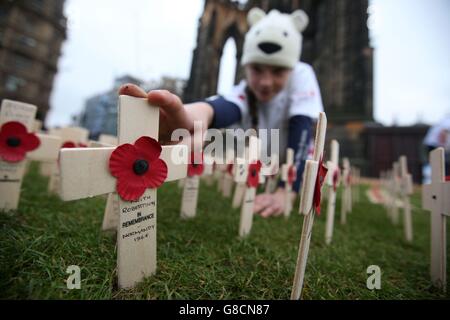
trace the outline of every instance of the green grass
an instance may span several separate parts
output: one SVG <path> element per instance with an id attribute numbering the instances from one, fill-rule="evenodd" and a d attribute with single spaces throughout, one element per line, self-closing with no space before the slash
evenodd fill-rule
<path id="1" fill-rule="evenodd" d="M 0 214 L 0 298 L 17 299 L 289 299 L 291 290 L 303 218 L 294 212 L 288 220 L 281 217 L 266 219 L 256 216 L 250 236 L 244 240 L 238 239 L 239 211 L 231 209 L 230 202 L 219 195 L 215 188 L 201 187 L 197 217 L 187 222 L 179 218 L 181 192 L 175 183 L 165 184 L 158 192 L 158 270 L 156 275 L 147 279 L 133 290 L 118 290 L 117 285 L 115 235 L 100 231 L 106 199 L 102 197 L 66 203 L 47 193 L 47 179 L 40 176 L 34 163 L 24 181 L 19 210 L 13 215 Z M 361 202 L 356 204 L 345 226 L 340 225 L 337 213 L 332 246 L 326 246 L 324 242 L 325 216 L 316 217 L 307 267 L 303 299 L 448 299 L 449 297 L 431 286 L 429 272 L 430 215 L 420 209 L 420 197 L 416 193 L 412 200 L 413 206 L 414 240 L 412 244 L 404 242 L 402 226 L 392 226 L 382 206 L 371 205 L 361 191 Z M 67 290 L 66 285 L 66 268 L 71 265 L 81 266 L 81 290 Z M 377 265 L 382 269 L 381 289 L 372 291 L 366 288 L 367 268 L 371 265 Z M 338 198 L 337 209 L 341 205 Z"/>

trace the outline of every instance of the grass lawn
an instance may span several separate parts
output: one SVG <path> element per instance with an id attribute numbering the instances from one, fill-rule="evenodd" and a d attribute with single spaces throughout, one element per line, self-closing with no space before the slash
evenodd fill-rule
<path id="1" fill-rule="evenodd" d="M 176 182 L 164 185 L 158 192 L 157 240 L 158 270 L 156 275 L 147 279 L 133 290 L 119 290 L 117 286 L 115 234 L 100 231 L 106 199 L 102 197 L 65 203 L 46 192 L 48 180 L 38 174 L 37 166 L 33 164 L 25 179 L 18 212 L 13 215 L 0 214 L 0 298 L 17 299 L 289 299 L 291 290 L 303 218 L 296 211 L 287 220 L 283 217 L 264 219 L 256 215 L 250 236 L 244 240 L 237 238 L 240 212 L 231 208 L 231 200 L 222 198 L 214 188 L 201 185 L 197 218 L 187 221 L 179 219 L 181 192 Z M 402 225 L 393 227 L 382 207 L 370 204 L 362 191 L 361 202 L 356 204 L 345 226 L 340 225 L 337 213 L 332 246 L 326 246 L 324 241 L 325 213 L 315 220 L 305 280 L 303 299 L 449 299 L 449 294 L 445 295 L 430 285 L 430 214 L 420 210 L 420 194 L 415 194 L 412 200 L 414 241 L 411 245 L 404 241 Z M 375 264 L 382 270 L 381 289 L 372 291 L 366 288 L 367 267 Z M 81 266 L 81 290 L 66 289 L 67 269 L 70 265 Z M 326 203 L 321 205 L 326 213 Z M 340 209 L 340 198 L 336 206 Z"/>

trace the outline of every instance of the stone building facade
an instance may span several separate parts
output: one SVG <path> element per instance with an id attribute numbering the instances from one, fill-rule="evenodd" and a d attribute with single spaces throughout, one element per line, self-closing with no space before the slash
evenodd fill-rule
<path id="1" fill-rule="evenodd" d="M 17 100 L 34 104 L 38 106 L 37 119 L 44 120 L 50 108 L 50 97 L 54 81 L 58 68 L 58 60 L 60 56 L 62 43 L 66 38 L 66 19 L 63 14 L 64 0 L 18 0 L 14 1 L 0 1 L 0 100 L 5 98 Z"/>

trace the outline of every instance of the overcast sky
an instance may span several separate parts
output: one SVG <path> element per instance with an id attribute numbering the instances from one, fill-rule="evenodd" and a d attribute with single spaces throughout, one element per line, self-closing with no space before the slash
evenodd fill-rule
<path id="1" fill-rule="evenodd" d="M 70 124 L 71 116 L 81 113 L 86 98 L 110 89 L 116 76 L 130 74 L 146 80 L 157 79 L 164 75 L 188 79 L 190 70 L 193 50 L 196 44 L 198 21 L 203 9 L 204 0 L 94 0 L 67 0 L 65 10 L 69 21 L 68 38 L 64 44 L 51 101 L 52 110 L 47 119 L 47 126 Z M 450 0 L 371 0 L 371 41 L 375 48 L 374 67 L 374 118 L 387 126 L 392 124 L 409 125 L 419 121 L 431 124 L 437 122 L 450 111 Z M 235 45 L 231 40 L 224 51 L 221 70 L 234 70 Z M 225 92 L 231 87 L 234 74 L 225 71 L 220 74 L 219 92 Z"/>

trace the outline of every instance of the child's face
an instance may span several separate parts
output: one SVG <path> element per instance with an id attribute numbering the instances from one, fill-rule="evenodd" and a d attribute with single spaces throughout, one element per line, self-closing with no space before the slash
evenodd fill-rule
<path id="1" fill-rule="evenodd" d="M 292 69 L 288 68 L 252 63 L 245 66 L 246 79 L 250 88 L 255 95 L 258 101 L 263 102 L 268 102 L 286 86 Z"/>

